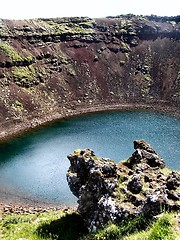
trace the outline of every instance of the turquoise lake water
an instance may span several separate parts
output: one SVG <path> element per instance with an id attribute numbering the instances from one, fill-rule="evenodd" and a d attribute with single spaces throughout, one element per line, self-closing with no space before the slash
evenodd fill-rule
<path id="1" fill-rule="evenodd" d="M 50 126 L 42 128 L 15 139 L 5 144 L 0 144 L 0 189 L 5 184 L 11 186 L 15 189 L 33 197 L 37 197 L 46 201 L 69 205 L 74 204 L 77 200 L 70 191 L 66 181 L 66 172 L 69 166 L 68 154 L 73 153 L 74 149 L 81 148 L 90 148 L 94 150 L 95 154 L 99 157 L 109 157 L 117 162 L 126 159 L 131 156 L 134 151 L 133 146 L 133 140 L 138 139 L 143 139 L 150 143 L 163 159 L 168 167 L 174 170 L 180 170 L 180 118 L 153 112 L 137 111 L 111 111 L 107 112 L 97 113 L 80 116 L 60 121 Z"/>

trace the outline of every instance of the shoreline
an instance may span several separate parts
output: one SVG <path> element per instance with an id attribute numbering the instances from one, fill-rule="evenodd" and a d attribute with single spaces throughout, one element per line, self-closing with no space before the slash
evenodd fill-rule
<path id="1" fill-rule="evenodd" d="M 0 192 L 0 215 L 11 213 L 10 214 L 18 213 L 16 214 L 43 212 L 51 211 L 52 210 L 56 211 L 57 210 L 67 211 L 72 210 L 76 210 L 77 208 L 77 203 L 71 204 L 73 205 L 67 204 L 67 206 L 64 202 L 64 204 L 48 201 L 49 200 L 46 201 L 40 198 L 25 194 L 24 193 L 12 188 L 12 187 L 7 186 L 3 186 L 3 188 Z"/>
<path id="2" fill-rule="evenodd" d="M 80 116 L 84 114 L 88 114 L 97 112 L 112 111 L 148 111 L 159 112 L 164 114 L 168 114 L 174 116 L 180 117 L 180 110 L 178 107 L 161 104 L 135 104 L 125 103 L 123 104 L 116 104 L 106 105 L 108 104 L 103 105 L 103 104 L 96 106 L 89 106 L 86 108 L 81 108 L 73 110 L 72 109 L 63 114 L 55 113 L 54 115 L 35 118 L 36 119 L 32 118 L 24 122 L 16 123 L 10 127 L 8 123 L 6 128 L 1 131 L 2 125 L 0 125 L 0 143 L 8 141 L 16 137 L 32 131 L 44 126 L 47 126 L 61 120 L 70 118 L 76 116 Z M 75 209 L 75 206 L 65 206 L 65 204 L 45 202 L 40 199 L 34 199 L 30 196 L 23 196 L 23 193 L 19 195 L 15 195 L 15 190 L 5 188 L 3 192 L 0 192 L 0 209 L 2 213 L 12 213 L 16 212 L 20 213 L 44 211 L 51 209 L 55 210 L 66 209 Z"/>
<path id="3" fill-rule="evenodd" d="M 0 143 L 6 142 L 14 138 L 22 135 L 28 132 L 30 132 L 39 128 L 47 126 L 61 120 L 66 119 L 77 116 L 99 112 L 112 111 L 148 111 L 159 112 L 164 114 L 168 114 L 172 116 L 180 117 L 180 108 L 179 108 L 175 106 L 168 105 L 167 103 L 160 104 L 160 103 L 153 104 L 127 103 L 123 103 L 121 104 L 109 104 L 111 105 L 106 104 L 84 107 L 73 109 L 69 109 L 68 108 L 66 112 L 55 112 L 50 116 L 31 116 L 30 118 L 26 118 L 24 121 L 20 119 L 12 120 L 7 123 L 5 122 L 0 124 Z"/>

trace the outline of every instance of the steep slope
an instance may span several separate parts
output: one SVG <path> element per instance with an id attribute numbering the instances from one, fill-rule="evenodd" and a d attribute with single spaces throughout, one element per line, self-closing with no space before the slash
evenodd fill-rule
<path id="1" fill-rule="evenodd" d="M 0 20 L 0 138 L 23 129 L 36 126 L 44 122 L 59 118 L 83 110 L 94 109 L 98 106 L 110 106 L 128 104 L 154 105 L 168 106 L 179 114 L 180 110 L 178 106 L 180 94 L 180 17 L 166 17 L 162 18 L 154 16 L 147 17 L 128 15 L 126 16 L 110 17 L 102 19 L 76 18 L 38 19 L 20 21 Z"/>

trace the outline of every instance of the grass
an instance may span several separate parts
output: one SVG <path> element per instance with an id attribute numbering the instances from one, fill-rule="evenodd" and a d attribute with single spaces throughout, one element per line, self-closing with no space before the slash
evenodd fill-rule
<path id="1" fill-rule="evenodd" d="M 141 216 L 138 218 L 124 222 L 120 225 L 118 226 L 112 223 L 110 223 L 102 229 L 101 229 L 97 232 L 92 234 L 88 234 L 88 235 L 82 238 L 82 240 L 112 240 L 110 239 L 117 240 L 171 240 L 179 240 L 180 238 L 180 232 L 175 228 L 177 227 L 175 221 L 175 214 L 164 213 L 159 219 L 155 221 L 149 220 L 143 216 Z"/>
<path id="2" fill-rule="evenodd" d="M 0 229 L 1 239 L 4 240 L 27 239 L 30 240 L 51 239 L 66 240 L 75 240 L 79 239 L 81 235 L 87 232 L 86 228 L 84 227 L 83 222 L 81 218 L 78 214 L 74 212 L 66 213 L 60 210 L 56 211 L 52 211 L 43 213 L 30 214 L 26 214 L 28 215 L 22 214 L 6 215 L 0 222 Z"/>
<path id="3" fill-rule="evenodd" d="M 174 214 L 170 214 L 166 213 L 164 214 L 163 214 L 161 218 L 160 218 L 149 227 L 146 231 L 142 231 L 138 233 L 136 233 L 131 236 L 124 238 L 124 240 L 179 240 L 180 238 L 180 231 L 179 231 L 175 228 L 177 228 L 175 221 Z"/>
<path id="4" fill-rule="evenodd" d="M 123 237 L 124 237 L 135 232 L 146 229 L 150 223 L 148 219 L 143 215 L 140 215 L 142 216 L 133 219 L 129 219 L 122 221 L 119 225 L 115 225 L 115 224 L 111 222 L 106 226 L 103 228 L 97 231 L 96 233 L 90 234 L 84 237 L 83 240 L 106 240 L 111 239 L 116 240 L 123 239 Z"/>
<path id="5" fill-rule="evenodd" d="M 32 240 L 48 239 L 49 240 L 95 240 L 120 240 L 118 239 L 127 240 L 176 240 L 180 239 L 180 232 L 178 232 L 176 223 L 175 222 L 175 213 L 165 213 L 157 220 L 150 220 L 142 216 L 138 218 L 122 222 L 119 226 L 111 222 L 103 228 L 94 233 L 88 233 L 80 216 L 77 212 L 70 211 L 66 213 L 60 210 L 54 211 L 32 214 L 8 214 L 2 217 L 2 220 L 0 220 L 0 239 L 5 240 L 25 239 Z"/>

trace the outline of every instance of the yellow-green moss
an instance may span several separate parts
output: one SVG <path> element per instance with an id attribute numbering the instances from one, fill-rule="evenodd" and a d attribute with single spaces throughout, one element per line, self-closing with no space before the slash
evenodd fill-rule
<path id="1" fill-rule="evenodd" d="M 36 73 L 34 68 L 32 67 L 34 66 L 30 66 L 28 67 L 14 67 L 13 72 L 12 70 L 13 79 L 14 77 L 14 82 L 18 85 L 24 87 L 30 87 L 39 83 L 39 81 L 36 77 Z"/>
<path id="2" fill-rule="evenodd" d="M 22 61 L 32 62 L 33 60 L 33 56 L 31 55 L 24 57 L 23 57 L 17 52 L 15 48 L 8 43 L 1 41 L 0 42 L 0 51 L 4 53 L 10 60 L 15 62 Z"/>
<path id="3" fill-rule="evenodd" d="M 12 46 L 7 43 L 6 43 L 2 41 L 0 41 L 0 51 L 4 52 L 12 61 L 22 61 L 23 59 Z"/>
<path id="4" fill-rule="evenodd" d="M 54 19 L 47 19 L 49 20 L 45 20 L 46 24 L 50 27 L 50 31 L 53 33 L 57 34 L 68 33 L 72 33 L 74 34 L 79 33 L 86 34 L 90 33 L 91 29 L 93 26 L 94 21 L 86 21 L 78 23 L 70 22 L 65 22 L 57 23 L 59 22 L 52 20 Z"/>
<path id="5" fill-rule="evenodd" d="M 15 110 L 20 111 L 22 111 L 24 108 L 23 104 L 19 101 L 17 100 L 16 100 L 14 105 L 13 103 L 13 105 L 15 109 Z"/>

